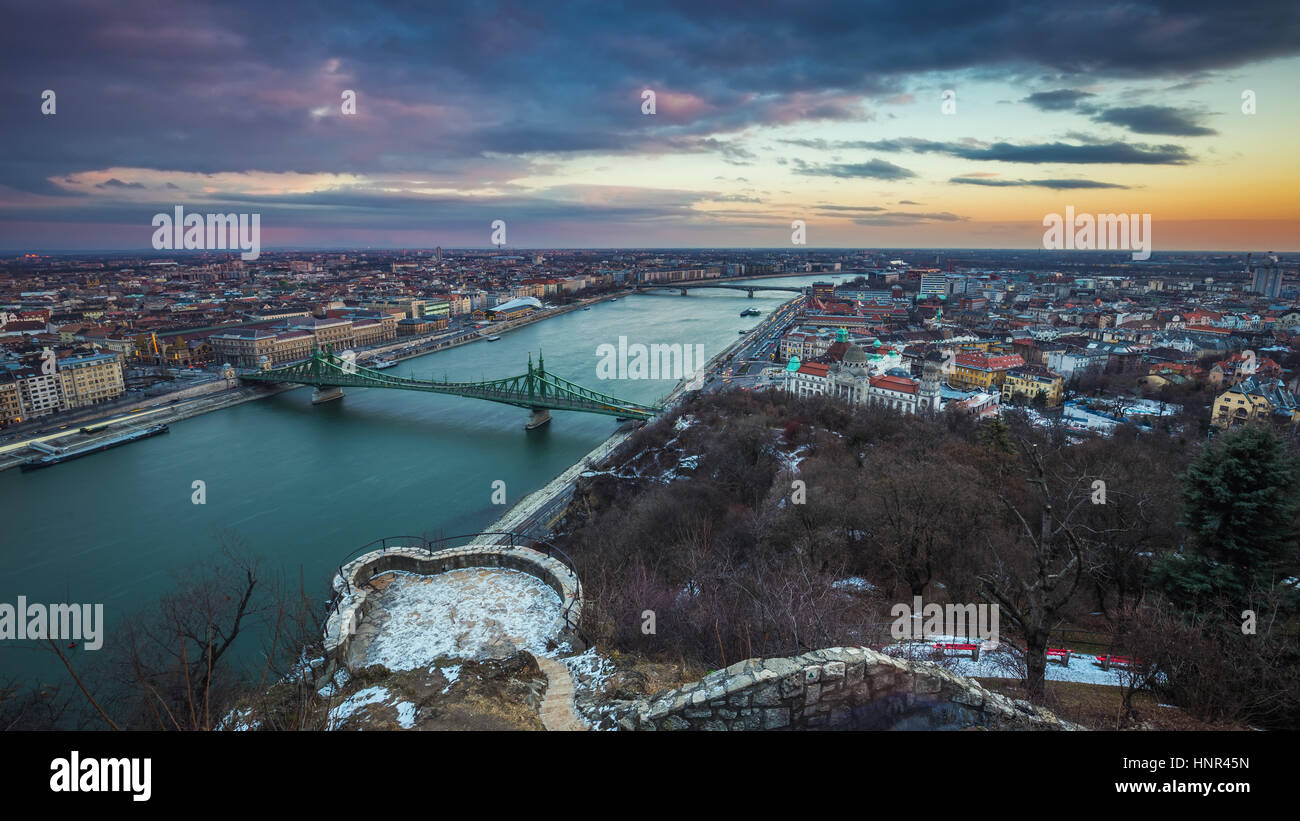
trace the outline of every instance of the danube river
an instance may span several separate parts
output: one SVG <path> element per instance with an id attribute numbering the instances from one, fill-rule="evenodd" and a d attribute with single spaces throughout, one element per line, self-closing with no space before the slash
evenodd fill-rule
<path id="1" fill-rule="evenodd" d="M 219 560 L 220 543 L 237 541 L 294 584 L 301 578 L 309 593 L 326 599 L 330 577 L 345 554 L 381 536 L 459 534 L 486 528 L 506 509 L 492 503 L 493 482 L 504 481 L 509 505 L 542 486 L 608 437 L 618 425 L 612 417 L 556 411 L 546 427 L 525 432 L 526 410 L 482 401 L 396 390 L 348 388 L 343 400 L 313 407 L 309 387 L 173 423 L 170 433 L 40 471 L 0 473 L 0 603 L 16 604 L 19 594 L 31 602 L 103 603 L 107 626 L 106 645 L 113 641 L 113 626 L 156 599 L 204 560 Z M 769 313 L 792 294 L 718 291 L 661 291 L 619 298 L 505 333 L 498 342 L 478 342 L 402 362 L 387 373 L 470 381 L 524 373 L 530 353 L 543 352 L 548 370 L 585 386 L 636 402 L 653 403 L 675 386 L 676 380 L 600 380 L 596 348 L 626 335 L 629 343 L 701 344 L 707 357 L 715 355 L 762 318 L 738 316 L 748 306 Z M 0 670 L 25 682 L 66 679 L 50 655 L 33 649 L 34 641 L 0 641 Z M 805 285 L 822 276 L 758 280 L 763 285 Z M 206 504 L 192 503 L 193 482 L 205 482 Z"/>

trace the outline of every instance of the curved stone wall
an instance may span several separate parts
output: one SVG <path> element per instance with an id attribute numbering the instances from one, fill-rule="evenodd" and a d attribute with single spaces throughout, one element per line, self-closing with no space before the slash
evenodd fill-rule
<path id="1" fill-rule="evenodd" d="M 575 640 L 572 629 L 581 617 L 581 589 L 579 581 L 567 565 L 531 548 L 489 544 L 475 544 L 431 553 L 422 549 L 399 547 L 364 554 L 341 568 L 341 574 L 335 576 L 333 586 L 338 598 L 338 606 L 330 615 L 326 624 L 324 647 L 327 661 L 347 667 L 354 650 L 361 651 L 362 631 L 373 590 L 365 586 L 375 576 L 393 569 L 423 575 L 434 575 L 454 569 L 477 567 L 495 567 L 519 571 L 538 577 L 556 592 L 561 601 L 560 613 L 549 632 L 558 642 Z"/>
<path id="2" fill-rule="evenodd" d="M 623 703 L 616 711 L 621 730 L 954 730 L 975 727 L 994 729 L 1043 730 L 1077 729 L 1044 709 L 990 692 L 977 682 L 956 675 L 932 663 L 902 660 L 863 647 L 821 649 L 792 658 L 750 659 L 713 673 L 692 685 L 660 693 L 643 700 Z"/>

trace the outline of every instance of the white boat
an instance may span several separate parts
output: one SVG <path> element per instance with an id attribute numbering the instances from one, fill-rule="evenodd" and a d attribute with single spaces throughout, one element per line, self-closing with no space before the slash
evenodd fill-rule
<path id="1" fill-rule="evenodd" d="M 492 342 L 497 341 L 501 339 L 501 335 L 493 335 L 488 337 L 487 336 L 487 341 Z"/>
<path id="2" fill-rule="evenodd" d="M 382 370 L 396 366 L 398 362 L 391 360 L 377 360 L 367 366 L 371 369 Z"/>

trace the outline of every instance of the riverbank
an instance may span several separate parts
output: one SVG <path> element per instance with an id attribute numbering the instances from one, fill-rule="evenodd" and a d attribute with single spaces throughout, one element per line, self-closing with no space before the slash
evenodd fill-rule
<path id="1" fill-rule="evenodd" d="M 563 514 L 574 491 L 577 478 L 585 471 L 599 467 L 615 450 L 635 432 L 636 427 L 619 430 L 541 488 L 526 496 L 510 508 L 487 528 L 485 532 L 509 532 L 544 538 Z M 765 320 L 708 360 L 691 379 L 683 379 L 660 401 L 666 411 L 671 410 L 685 394 L 699 388 L 691 385 L 697 378 L 720 368 L 738 353 L 746 348 L 756 336 L 766 332 L 784 307 L 800 297 L 793 297 L 776 310 L 771 312 Z"/>
<path id="2" fill-rule="evenodd" d="M 527 315 L 517 320 L 490 325 L 463 333 L 454 339 L 447 339 L 406 352 L 400 350 L 411 342 L 367 349 L 358 354 L 358 362 L 362 364 L 378 355 L 398 351 L 397 355 L 386 357 L 391 361 L 401 361 L 452 348 L 484 340 L 488 337 L 510 332 L 544 320 L 564 315 L 603 302 L 630 294 L 632 291 L 622 291 Z"/>
<path id="3" fill-rule="evenodd" d="M 79 447 L 92 445 L 103 439 L 121 434 L 128 426 L 168 424 L 288 391 L 300 387 L 296 385 L 238 385 L 185 402 L 156 408 L 145 406 L 136 410 L 118 409 L 114 414 L 89 422 L 50 434 L 31 436 L 0 446 L 0 471 L 18 467 L 24 461 L 39 454 L 30 447 L 31 442 L 56 443 L 58 447 Z M 93 434 L 82 433 L 80 428 L 110 426 L 107 430 Z"/>

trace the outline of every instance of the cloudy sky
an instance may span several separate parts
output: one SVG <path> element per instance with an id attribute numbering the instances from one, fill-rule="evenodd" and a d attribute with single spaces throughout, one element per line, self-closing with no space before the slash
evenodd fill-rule
<path id="1" fill-rule="evenodd" d="M 1043 215 L 1062 211 L 1150 213 L 1155 249 L 1300 250 L 1300 6 L 1290 0 L 1138 2 L 721 2 L 661 0 L 652 3 L 428 2 L 46 2 L 8 5 L 0 55 L 0 248 L 17 251 L 150 248 L 152 215 L 181 205 L 190 211 L 260 213 L 263 247 L 486 247 L 493 219 L 506 220 L 510 247 L 789 247 L 792 220 L 805 220 L 809 247 L 1029 247 L 1041 245 Z M 42 92 L 55 91 L 55 114 L 42 114 Z M 341 112 L 346 90 L 356 94 L 356 114 Z M 645 90 L 655 93 L 655 114 L 643 114 Z"/>

